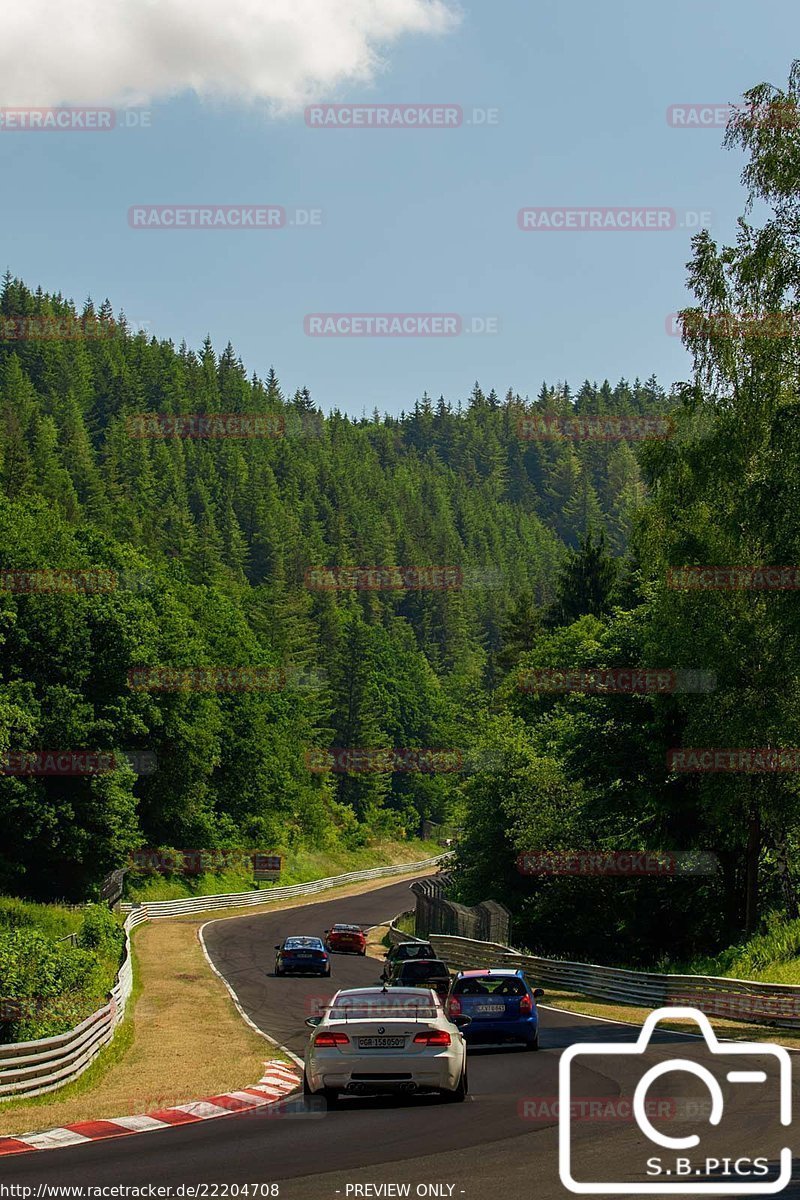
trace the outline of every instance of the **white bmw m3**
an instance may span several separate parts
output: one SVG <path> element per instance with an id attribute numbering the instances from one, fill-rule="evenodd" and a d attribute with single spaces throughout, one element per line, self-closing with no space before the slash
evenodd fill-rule
<path id="1" fill-rule="evenodd" d="M 340 990 L 321 1015 L 305 1021 L 312 1030 L 305 1057 L 304 1092 L 306 1096 L 322 1096 L 331 1107 L 338 1102 L 340 1095 L 439 1092 L 446 1101 L 461 1102 L 467 1095 L 466 1045 L 461 1031 L 470 1021 L 470 1017 L 449 1018 L 433 989 L 388 987 Z"/>

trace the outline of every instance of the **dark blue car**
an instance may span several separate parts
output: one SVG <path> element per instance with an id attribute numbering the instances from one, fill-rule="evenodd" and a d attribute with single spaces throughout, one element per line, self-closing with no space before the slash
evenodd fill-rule
<path id="1" fill-rule="evenodd" d="M 447 1012 L 451 1018 L 461 1015 L 470 1016 L 471 1022 L 463 1032 L 468 1045 L 507 1043 L 522 1043 L 529 1051 L 539 1050 L 538 1013 L 535 1001 L 545 994 L 541 988 L 531 989 L 522 970 L 499 969 L 476 969 L 459 972 L 452 984 L 447 1002 Z"/>
<path id="2" fill-rule="evenodd" d="M 287 937 L 283 943 L 276 946 L 275 975 L 280 976 L 292 973 L 307 973 L 330 976 L 331 972 L 329 954 L 320 938 L 304 936 Z"/>

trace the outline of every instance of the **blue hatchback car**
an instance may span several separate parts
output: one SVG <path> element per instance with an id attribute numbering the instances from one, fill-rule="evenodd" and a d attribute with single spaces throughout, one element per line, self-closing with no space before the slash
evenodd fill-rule
<path id="1" fill-rule="evenodd" d="M 276 955 L 274 972 L 276 976 L 283 976 L 290 973 L 310 973 L 329 977 L 331 973 L 329 954 L 320 938 L 305 936 L 286 937 L 283 943 L 275 945 Z"/>
<path id="2" fill-rule="evenodd" d="M 541 988 L 531 989 L 522 970 L 498 968 L 494 969 L 476 969 L 459 972 L 452 984 L 447 1001 L 447 1012 L 451 1018 L 461 1015 L 469 1016 L 472 1022 L 464 1029 L 463 1034 L 468 1044 L 523 1043 L 527 1050 L 539 1050 L 538 1014 L 535 1002 L 545 994 Z"/>

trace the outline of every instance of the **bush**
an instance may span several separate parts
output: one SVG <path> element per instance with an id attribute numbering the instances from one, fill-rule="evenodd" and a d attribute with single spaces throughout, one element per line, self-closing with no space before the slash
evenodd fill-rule
<path id="1" fill-rule="evenodd" d="M 93 950 L 100 950 L 107 955 L 121 951 L 124 940 L 124 930 L 111 911 L 103 904 L 93 904 L 86 907 L 78 937 L 78 945 L 83 948 Z"/>
<path id="2" fill-rule="evenodd" d="M 111 986 L 119 961 L 124 932 L 108 911 L 99 906 L 93 906 L 86 912 L 79 936 L 82 944 L 76 946 L 56 940 L 47 933 L 30 925 L 0 926 L 0 1043 L 32 1040 L 64 1032 L 78 1024 L 102 1005 Z"/>

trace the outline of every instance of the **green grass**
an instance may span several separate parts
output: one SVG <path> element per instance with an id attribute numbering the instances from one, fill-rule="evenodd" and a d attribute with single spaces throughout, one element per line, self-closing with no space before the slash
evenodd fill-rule
<path id="1" fill-rule="evenodd" d="M 82 922 L 82 912 L 55 904 L 42 904 L 29 902 L 13 897 L 0 897 L 0 928 L 13 929 L 25 927 L 34 927 L 51 939 L 56 940 L 78 932 Z"/>
<path id="2" fill-rule="evenodd" d="M 716 956 L 698 959 L 683 967 L 668 968 L 680 973 L 715 975 L 764 982 L 791 984 L 800 984 L 800 920 L 786 921 L 780 913 L 773 913 L 768 917 L 765 930 L 746 941 L 727 949 Z"/>
<path id="3" fill-rule="evenodd" d="M 320 849 L 276 850 L 283 855 L 283 867 L 280 880 L 274 885 L 262 884 L 258 887 L 267 900 L 272 887 L 283 887 L 370 868 L 419 861 L 442 853 L 442 848 L 436 843 L 412 839 L 401 842 L 380 842 L 354 850 L 344 848 Z M 129 873 L 125 880 L 125 899 L 140 902 L 254 890 L 251 869 L 242 867 L 218 873 L 210 873 L 199 876 L 167 876 L 145 877 Z"/>
<path id="4" fill-rule="evenodd" d="M 74 911 L 59 905 L 34 904 L 13 897 L 0 897 L 0 991 L 9 1004 L 0 1015 L 0 1042 L 22 1042 L 52 1036 L 71 1029 L 103 1005 L 116 977 L 124 944 L 122 917 L 96 905 Z M 78 945 L 73 945 L 63 939 L 73 933 L 78 935 Z"/>
<path id="5" fill-rule="evenodd" d="M 81 1096 L 95 1089 L 113 1067 L 123 1059 L 132 1044 L 134 1035 L 133 1012 L 142 991 L 135 948 L 133 941 L 137 930 L 133 930 L 131 945 L 133 964 L 133 989 L 126 1008 L 125 1016 L 116 1029 L 112 1040 L 104 1046 L 89 1067 L 75 1080 L 56 1090 L 34 1097 L 9 1099 L 0 1104 L 0 1115 L 8 1113 L 13 1105 L 13 1112 L 24 1114 L 25 1110 L 46 1107 L 56 1100 L 62 1101 Z"/>
<path id="6" fill-rule="evenodd" d="M 395 923 L 395 927 L 401 931 L 415 936 L 415 913 L 403 914 Z"/>

